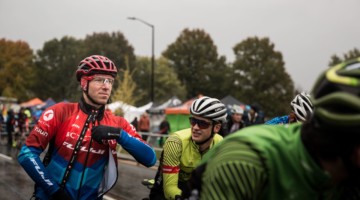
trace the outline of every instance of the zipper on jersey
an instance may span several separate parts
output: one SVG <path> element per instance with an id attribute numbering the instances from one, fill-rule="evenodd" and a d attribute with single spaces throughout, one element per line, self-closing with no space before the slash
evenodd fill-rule
<path id="1" fill-rule="evenodd" d="M 92 141 L 93 141 L 92 137 L 91 137 L 85 159 L 84 166 L 81 177 L 79 187 L 77 198 L 78 199 L 80 198 L 82 185 L 84 177 L 85 171 L 87 164 L 90 151 L 92 145 Z M 90 116 L 91 116 L 91 120 L 90 122 L 92 123 L 92 127 L 94 127 L 96 122 L 96 118 L 98 114 L 98 110 L 92 110 Z M 86 134 L 86 131 L 85 132 Z"/>

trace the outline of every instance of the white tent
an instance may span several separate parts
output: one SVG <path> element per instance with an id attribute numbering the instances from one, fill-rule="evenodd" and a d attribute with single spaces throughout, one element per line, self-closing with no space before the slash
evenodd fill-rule
<path id="1" fill-rule="evenodd" d="M 173 96 L 173 97 L 169 99 L 165 102 L 164 103 L 159 105 L 155 107 L 152 107 L 146 111 L 149 113 L 152 114 L 164 114 L 164 111 L 166 108 L 180 106 L 182 103 L 182 101 L 175 96 Z"/>
<path id="2" fill-rule="evenodd" d="M 148 109 L 152 106 L 152 104 L 154 103 L 150 102 L 147 104 L 140 107 L 136 107 L 125 103 L 121 101 L 118 101 L 107 105 L 107 108 L 111 110 L 113 112 L 115 112 L 115 110 L 120 108 L 123 110 L 124 114 L 124 118 L 129 122 L 130 122 L 136 117 L 139 119 L 141 115 L 142 114 Z"/>
<path id="3" fill-rule="evenodd" d="M 152 132 L 158 132 L 159 130 L 159 126 L 160 124 L 166 116 L 165 113 L 165 109 L 170 107 L 174 107 L 178 106 L 182 104 L 182 101 L 175 96 L 172 97 L 165 102 L 164 103 L 157 106 L 152 107 L 149 109 L 145 111 L 150 114 L 151 128 Z"/>

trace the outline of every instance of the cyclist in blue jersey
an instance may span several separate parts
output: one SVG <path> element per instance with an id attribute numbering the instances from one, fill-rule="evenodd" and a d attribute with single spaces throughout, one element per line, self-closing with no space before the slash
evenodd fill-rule
<path id="1" fill-rule="evenodd" d="M 114 63 L 105 56 L 94 55 L 86 58 L 81 61 L 76 72 L 76 76 L 82 90 L 82 97 L 78 103 L 57 103 L 44 111 L 28 137 L 18 156 L 18 161 L 35 183 L 35 191 L 32 199 L 41 200 L 101 200 L 104 194 L 108 192 L 116 183 L 118 176 L 117 166 L 118 168 L 116 147 L 118 143 L 139 162 L 148 167 L 153 166 L 157 160 L 153 149 L 143 141 L 132 125 L 123 118 L 114 115 L 104 107 L 109 101 L 114 82 L 117 74 L 117 69 Z M 43 161 L 40 160 L 40 155 L 48 146 L 48 150 Z"/>
<path id="2" fill-rule="evenodd" d="M 264 123 L 267 124 L 288 124 L 296 122 L 304 122 L 306 119 L 307 115 L 312 113 L 313 111 L 313 106 L 310 99 L 310 95 L 304 92 L 301 93 L 295 96 L 295 98 L 291 101 L 290 106 L 292 110 L 290 114 L 288 115 L 283 116 L 279 117 L 276 117 Z"/>

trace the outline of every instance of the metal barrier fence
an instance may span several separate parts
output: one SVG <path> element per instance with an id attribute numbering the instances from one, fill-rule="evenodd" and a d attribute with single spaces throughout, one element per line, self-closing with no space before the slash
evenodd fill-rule
<path id="1" fill-rule="evenodd" d="M 156 150 L 162 150 L 161 140 L 163 145 L 165 141 L 169 136 L 170 135 L 159 134 L 148 132 L 138 132 L 142 137 L 147 136 L 146 138 L 146 142 L 150 145 Z"/>
<path id="2" fill-rule="evenodd" d="M 138 132 L 147 143 L 157 152 L 161 152 L 162 150 L 162 146 L 165 142 L 165 140 L 170 136 L 168 135 L 160 134 L 149 132 Z M 1 122 L 0 127 L 0 143 L 1 145 L 7 143 L 7 137 L 6 124 Z M 134 160 L 134 158 L 123 151 L 121 145 L 118 145 L 117 150 L 119 157 L 125 158 L 130 160 Z M 13 133 L 13 139 L 14 141 L 20 136 L 19 133 L 20 132 L 18 127 L 15 127 L 15 131 Z M 29 126 L 29 130 L 33 130 L 31 129 L 36 125 L 34 124 L 30 124 Z M 26 130 L 25 124 L 22 130 Z M 30 133 L 26 132 L 25 132 L 25 136 L 26 136 Z"/>
<path id="3" fill-rule="evenodd" d="M 165 140 L 170 136 L 168 135 L 166 135 L 149 132 L 137 132 L 144 138 L 146 138 L 146 142 L 156 150 L 162 150 L 162 145 L 160 144 L 164 144 Z M 1 123 L 0 126 L 0 140 L 4 139 L 3 138 L 3 137 L 7 137 L 6 125 L 5 123 Z M 13 134 L 19 132 L 19 128 L 15 126 L 15 130 Z M 30 130 L 36 125 L 34 124 L 30 124 L 29 126 L 29 130 Z M 23 129 L 23 130 L 27 130 L 24 128 L 26 128 L 24 124 Z M 27 135 L 28 135 L 28 133 L 24 133 Z"/>
<path id="4" fill-rule="evenodd" d="M 7 136 L 6 123 L 1 123 L 0 126 L 0 140 L 4 139 L 1 137 Z M 20 132 L 19 127 L 18 128 L 15 124 L 14 129 L 13 135 L 16 134 L 18 134 Z M 30 133 L 26 131 L 26 126 L 24 123 L 23 127 L 23 131 L 24 131 L 26 136 Z M 28 130 L 30 131 L 35 125 L 36 124 L 29 124 Z"/>

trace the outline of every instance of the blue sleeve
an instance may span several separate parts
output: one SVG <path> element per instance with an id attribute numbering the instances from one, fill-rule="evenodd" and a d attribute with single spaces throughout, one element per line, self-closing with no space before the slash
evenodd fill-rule
<path id="1" fill-rule="evenodd" d="M 266 122 L 265 124 L 271 125 L 280 124 L 288 124 L 289 118 L 289 117 L 287 114 L 286 116 L 278 117 L 272 119 Z"/>
<path id="2" fill-rule="evenodd" d="M 34 182 L 42 188 L 50 195 L 57 191 L 60 187 L 59 186 L 51 177 L 43 164 L 40 159 L 40 155 L 42 151 L 42 150 L 37 148 L 31 147 L 27 147 L 25 144 L 21 149 L 21 150 L 18 156 L 18 161 L 27 173 L 34 181 Z"/>
<path id="3" fill-rule="evenodd" d="M 136 161 L 142 164 L 147 167 L 149 167 L 153 166 L 156 162 L 156 155 L 154 150 L 147 144 L 134 137 L 133 137 L 126 132 L 126 131 L 122 130 L 120 136 L 117 140 L 118 143 L 129 153 L 136 159 Z"/>

